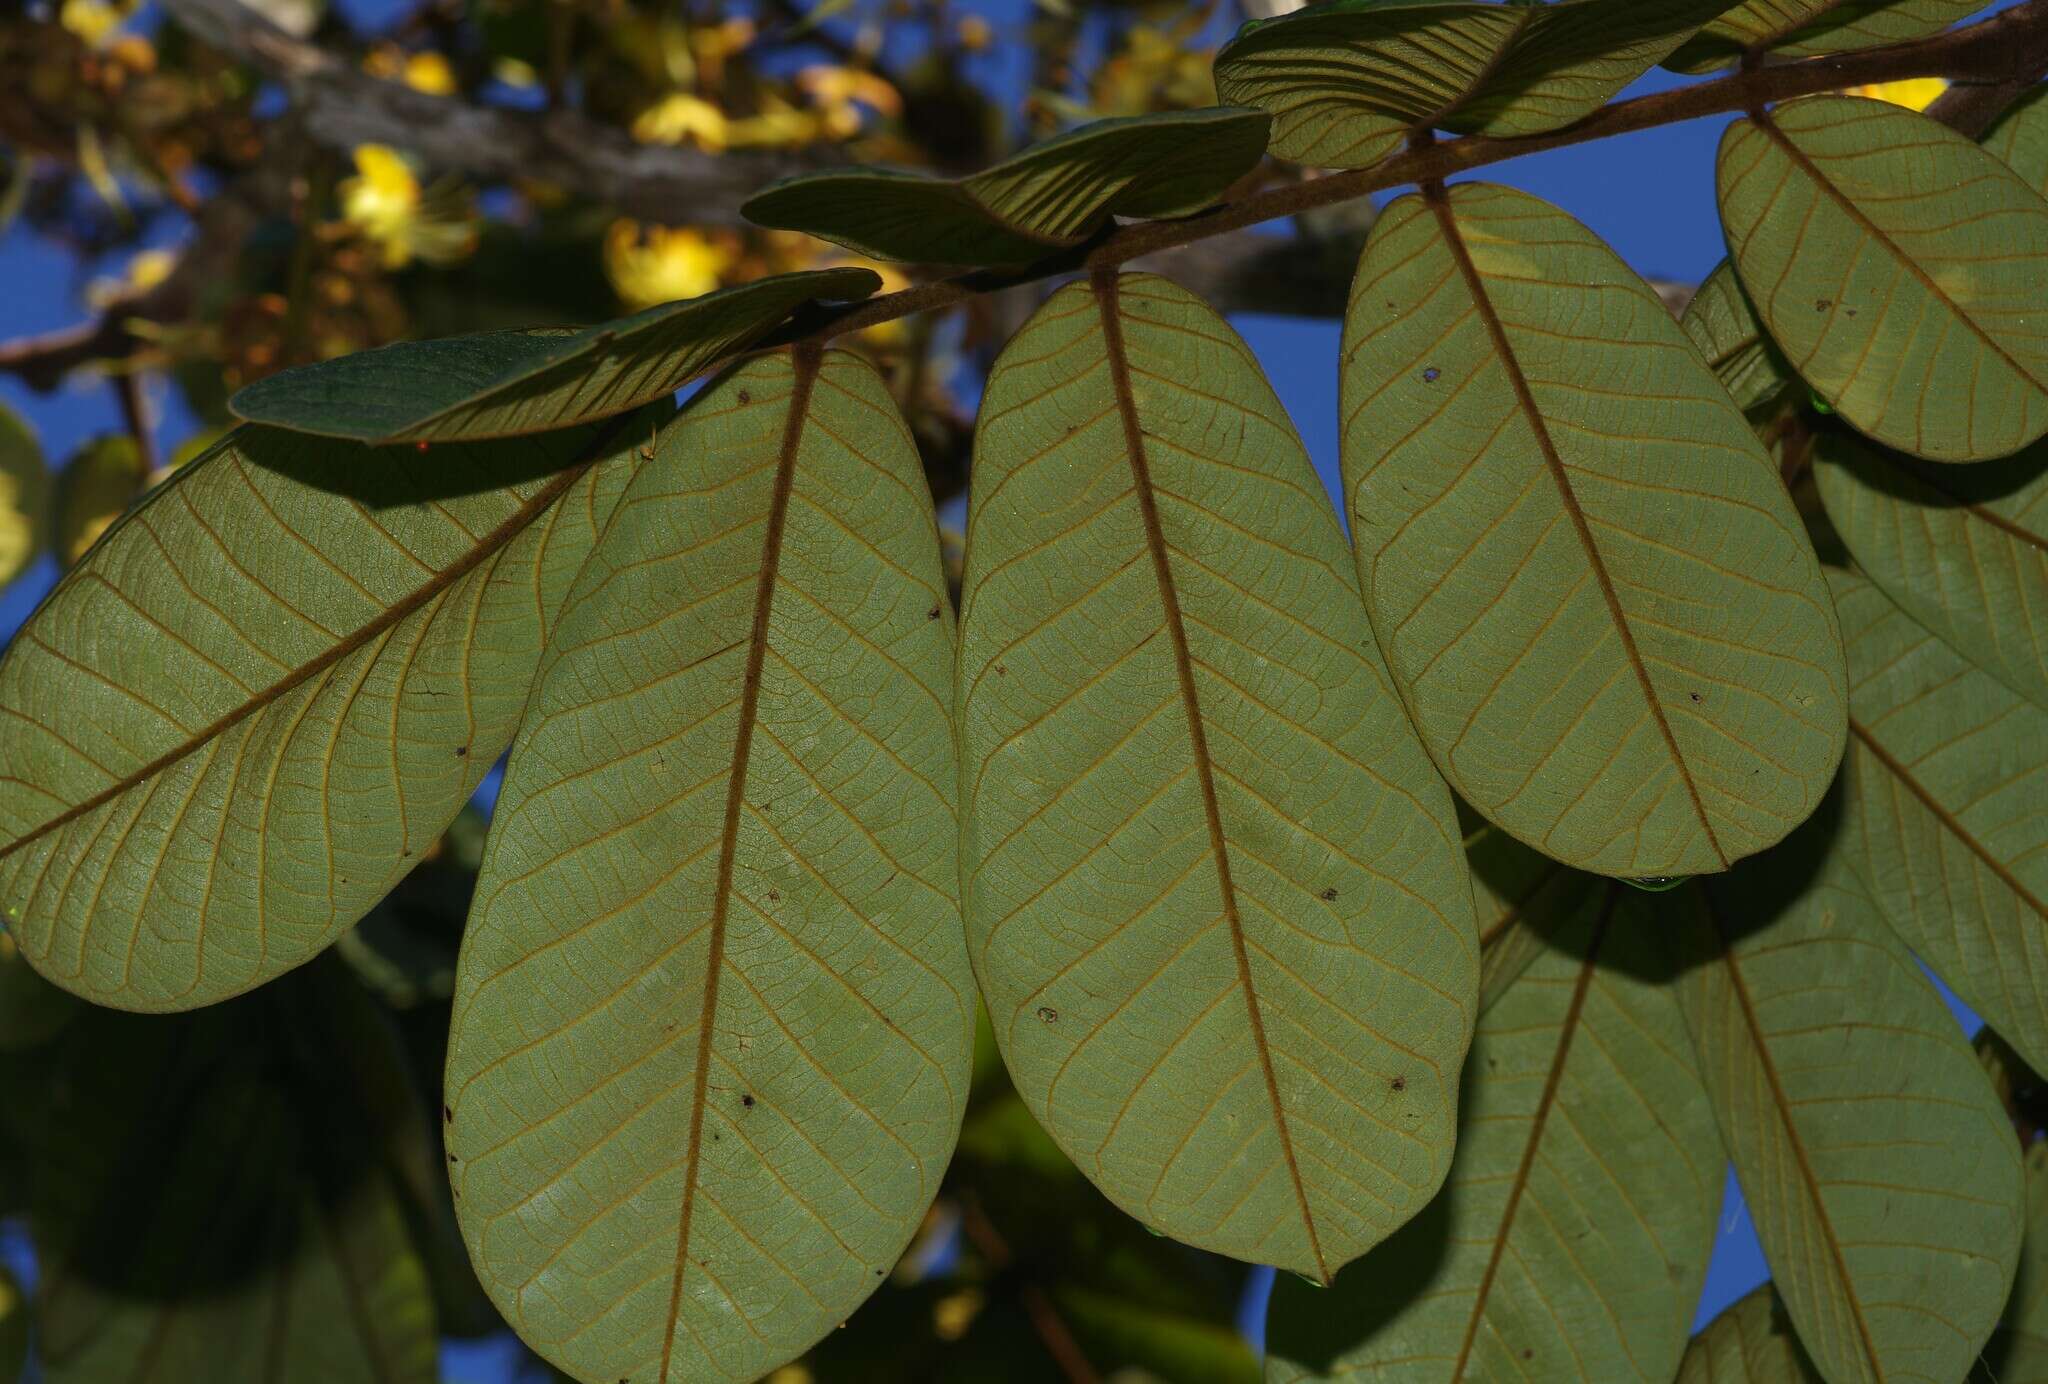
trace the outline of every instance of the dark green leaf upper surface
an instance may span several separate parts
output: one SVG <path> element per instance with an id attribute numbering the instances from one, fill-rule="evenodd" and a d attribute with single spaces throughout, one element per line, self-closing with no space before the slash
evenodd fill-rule
<path id="1" fill-rule="evenodd" d="M 1441 199 L 1405 197 L 1382 212 L 1361 262 L 1348 309 L 1341 380 L 1343 472 L 1368 612 L 1424 742 L 1463 800 L 1517 837 L 1574 866 L 1627 878 L 1712 872 L 1774 843 L 1808 814 L 1834 774 L 1844 738 L 1845 695 L 1839 635 L 1815 554 L 1769 457 L 1655 293 L 1577 222 L 1534 197 L 1468 182 Z"/>
<path id="2" fill-rule="evenodd" d="M 1872 438 L 1914 455 L 1944 461 L 1981 460 L 2010 454 L 2048 432 L 2048 204 L 2003 163 L 1938 122 L 1883 101 L 1814 95 L 1732 123 L 1721 143 L 1717 172 L 1720 209 L 1734 264 L 1759 316 L 1792 365 L 1845 420 Z"/>
<path id="3" fill-rule="evenodd" d="M 1773 1286 L 1767 1282 L 1718 1314 L 1688 1345 L 1677 1375 L 1677 1384 L 1825 1384 L 1808 1357 Z"/>
<path id="4" fill-rule="evenodd" d="M 1590 112 L 1674 49 L 1725 5 L 1725 0 L 1564 0 L 1558 4 L 1520 6 L 1420 0 L 1416 3 L 1323 5 L 1248 27 L 1218 54 L 1216 74 L 1220 99 L 1273 113 L 1273 153 L 1297 163 L 1342 168 L 1367 167 L 1398 147 L 1412 133 L 1437 128 L 1499 136 L 1527 135 L 1562 127 Z"/>
<path id="5" fill-rule="evenodd" d="M 589 431 L 447 449 L 427 464 L 410 448 L 371 449 L 263 428 L 241 428 L 134 508 L 57 587 L 0 658 L 0 908 L 22 950 L 44 975 L 98 1003 L 143 1010 L 187 1009 L 241 992 L 309 959 L 351 925 L 435 842 L 511 738 L 554 611 L 624 484 L 661 407 L 608 446 Z"/>
<path id="6" fill-rule="evenodd" d="M 1787 59 L 1899 43 L 1932 34 L 1984 8 L 1985 0 L 1746 0 L 1706 24 L 1698 35 L 1673 55 L 1666 65 L 1679 72 L 1696 73 L 1736 64 L 1746 48 L 1754 47 Z"/>
<path id="7" fill-rule="evenodd" d="M 1153 1228 L 1203 1247 L 1323 1279 L 1411 1217 L 1434 1193 L 1447 1166 L 1459 1071 L 1471 1028 L 1477 965 L 1471 899 L 1450 799 L 1413 738 L 1366 627 L 1338 522 L 1285 413 L 1244 344 L 1208 306 L 1161 278 L 1132 275 L 1067 286 L 1046 303 L 998 358 L 981 408 L 967 544 L 958 726 L 965 764 L 962 856 L 969 941 L 997 1037 L 1021 1095 L 1062 1148 L 1111 1199 Z"/>
<path id="8" fill-rule="evenodd" d="M 1839 851 L 1838 822 L 1829 805 L 1779 849 L 1673 899 L 1690 910 L 1689 969 L 1678 989 L 1724 1144 L 1734 1165 L 1778 1290 L 1818 1370 L 1830 1381 L 1958 1380 L 1964 1375 L 1997 1320 L 2016 1266 L 2024 1201 L 2018 1146 L 1992 1087 L 1945 1005 L 1879 916 Z"/>
<path id="9" fill-rule="evenodd" d="M 1515 1378 L 1667 1381 L 1676 1369 L 1711 1249 L 1724 1166 L 1688 1036 L 1667 982 L 1655 903 L 1614 882 L 1597 888 L 1603 902 L 1557 931 L 1524 973 L 1481 1018 L 1471 1050 L 1456 1155 L 1444 1191 L 1428 1209 L 1320 1292 L 1285 1277 L 1276 1284 L 1268 1321 L 1268 1380 L 1483 1381 Z"/>
<path id="10" fill-rule="evenodd" d="M 1112 216 L 1167 218 L 1201 210 L 1257 163 L 1265 149 L 1270 117 L 1257 110 L 1212 108 L 1100 120 L 1038 144 L 981 172 L 951 181 L 867 167 L 788 178 L 753 197 L 742 210 L 756 224 L 806 232 L 881 258 L 967 265 L 1021 264 L 1084 240 Z"/>
<path id="11" fill-rule="evenodd" d="M 1723 260 L 1700 286 L 1681 315 L 1681 324 L 1731 397 L 1745 411 L 1767 407 L 1798 379 L 1756 317 L 1730 262 Z"/>
<path id="12" fill-rule="evenodd" d="M 1846 834 L 1851 862 L 1893 928 L 2033 1065 L 2048 1065 L 2048 711 L 2017 696 L 1908 617 L 1870 583 L 1846 574 L 1832 576 L 1850 652 L 1852 735 L 1846 770 Z"/>
<path id="13" fill-rule="evenodd" d="M 797 362 L 777 352 L 721 377 L 665 430 L 576 582 L 548 646 L 497 808 L 460 961 L 447 1077 L 451 1176 L 471 1257 L 499 1309 L 530 1345 L 580 1379 L 665 1384 L 760 1377 L 800 1353 L 857 1308 L 895 1263 L 935 1194 L 964 1112 L 974 1006 L 956 899 L 955 761 L 950 726 L 953 642 L 932 509 L 914 445 L 881 378 L 859 357 L 838 352 Z"/>
<path id="14" fill-rule="evenodd" d="M 504 331 L 392 345 L 278 373 L 241 390 L 230 403 L 237 415 L 251 422 L 370 443 L 472 440 L 543 432 L 614 415 L 665 396 L 758 340 L 803 302 L 863 299 L 880 287 L 880 278 L 868 269 L 845 268 L 776 275 L 579 330 Z"/>

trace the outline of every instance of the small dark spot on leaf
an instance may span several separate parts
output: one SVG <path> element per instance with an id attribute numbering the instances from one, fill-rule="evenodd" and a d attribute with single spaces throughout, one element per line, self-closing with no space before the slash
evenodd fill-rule
<path id="1" fill-rule="evenodd" d="M 713 1138 L 715 1142 L 723 1140 L 721 1134 L 714 1133 Z"/>
<path id="2" fill-rule="evenodd" d="M 1390 1084 L 1393 1091 L 1398 1092 L 1405 1091 L 1405 1078 L 1397 1075 L 1393 1077 Z"/>
<path id="3" fill-rule="evenodd" d="M 767 897 L 770 902 L 775 902 L 780 900 L 780 896 L 779 891 L 772 889 L 767 892 Z"/>
<path id="4" fill-rule="evenodd" d="M 1038 1017 L 1047 1024 L 1057 1023 L 1058 1015 L 1056 1010 L 1048 1006 L 1040 1006 L 1036 1012 Z"/>
<path id="5" fill-rule="evenodd" d="M 457 757 L 467 757 L 470 748 L 467 745 L 457 746 L 454 752 Z"/>
<path id="6" fill-rule="evenodd" d="M 755 1104 L 755 1098 L 750 1094 L 743 1094 L 741 1101 L 744 1108 L 751 1109 Z"/>
<path id="7" fill-rule="evenodd" d="M 402 850 L 401 855 L 402 858 L 410 858 L 412 854 L 409 848 Z"/>
<path id="8" fill-rule="evenodd" d="M 1704 699 L 1703 695 L 1696 691 L 1689 694 L 1691 701 L 1697 704 L 1703 703 Z"/>
<path id="9" fill-rule="evenodd" d="M 1857 310 L 1852 308 L 1845 308 L 1844 310 L 1847 316 L 1853 318 L 1857 316 Z"/>
<path id="10" fill-rule="evenodd" d="M 1533 1359 L 1534 1353 L 1533 1348 L 1525 1348 L 1521 1356 L 1525 1360 Z"/>
<path id="11" fill-rule="evenodd" d="M 1424 369 L 1422 373 L 1422 379 L 1427 383 L 1434 383 L 1440 378 L 1441 372 L 1437 367 L 1431 366 Z"/>
<path id="12" fill-rule="evenodd" d="M 1820 298 L 1815 301 L 1815 310 L 1818 312 L 1827 312 L 1832 306 L 1831 300 L 1824 298 Z"/>
<path id="13" fill-rule="evenodd" d="M 444 1105 L 444 1122 L 452 1123 L 453 1116 L 451 1107 Z"/>
<path id="14" fill-rule="evenodd" d="M 459 1162 L 458 1156 L 450 1153 L 446 1155 L 448 1164 L 454 1165 Z"/>
<path id="15" fill-rule="evenodd" d="M 995 673 L 999 676 L 1005 676 L 1007 671 L 1005 665 L 997 664 L 994 669 Z"/>
<path id="16" fill-rule="evenodd" d="M 751 403 L 752 398 L 750 391 L 743 389 L 737 393 L 738 402 L 744 405 Z"/>
<path id="17" fill-rule="evenodd" d="M 884 1276 L 885 1270 L 877 1267 L 874 1271 L 877 1276 Z"/>
<path id="18" fill-rule="evenodd" d="M 1335 901 L 1338 897 L 1338 891 L 1333 887 L 1326 887 L 1321 893 L 1320 897 L 1327 902 Z"/>
<path id="19" fill-rule="evenodd" d="M 1392 300 L 1387 300 L 1385 306 L 1390 310 L 1397 310 L 1397 304 Z"/>
<path id="20" fill-rule="evenodd" d="M 942 611 L 940 606 L 934 605 L 927 613 L 928 620 L 936 620 L 941 617 Z"/>

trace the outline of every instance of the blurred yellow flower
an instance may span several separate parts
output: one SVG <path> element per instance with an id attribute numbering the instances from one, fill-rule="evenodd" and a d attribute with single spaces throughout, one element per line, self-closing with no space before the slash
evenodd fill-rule
<path id="1" fill-rule="evenodd" d="M 63 0 L 58 17 L 60 26 L 96 49 L 107 42 L 125 21 L 130 5 L 109 0 Z"/>
<path id="2" fill-rule="evenodd" d="M 130 258 L 124 276 L 95 278 L 86 287 L 86 299 L 95 307 L 104 309 L 122 300 L 155 287 L 167 280 L 177 263 L 178 255 L 172 250 L 156 248 L 141 250 Z"/>
<path id="3" fill-rule="evenodd" d="M 338 188 L 344 219 L 379 247 L 384 268 L 397 270 L 416 258 L 431 264 L 449 264 L 466 256 L 475 246 L 476 230 L 465 195 L 446 185 L 423 193 L 415 174 L 402 156 L 386 145 L 359 145 L 353 156 L 358 175 L 343 180 Z"/>
<path id="4" fill-rule="evenodd" d="M 1947 79 L 1936 77 L 1924 77 L 1859 85 L 1846 88 L 1842 94 L 1885 101 L 1917 111 L 1925 111 L 1950 85 Z"/>
<path id="5" fill-rule="evenodd" d="M 698 297 L 719 288 L 722 275 L 739 260 L 739 248 L 730 237 L 712 238 L 693 228 L 642 224 L 623 217 L 610 226 L 604 240 L 603 255 L 606 274 L 625 306 L 634 310 L 676 300 Z"/>
<path id="6" fill-rule="evenodd" d="M 865 121 L 860 106 L 866 106 L 884 115 L 893 116 L 901 113 L 902 101 L 897 89 L 885 79 L 872 72 L 841 66 L 817 65 L 800 70 L 795 81 L 820 111 L 826 133 L 835 138 L 847 138 L 858 132 Z"/>
<path id="7" fill-rule="evenodd" d="M 642 111 L 632 124 L 632 135 L 641 142 L 672 144 L 691 143 L 707 152 L 720 152 L 728 145 L 728 122 L 723 112 L 709 101 L 677 91 Z"/>
<path id="8" fill-rule="evenodd" d="M 427 94 L 452 95 L 460 88 L 454 70 L 444 55 L 435 51 L 407 52 L 394 44 L 385 43 L 373 48 L 364 58 L 364 71 L 383 79 L 397 81 Z"/>

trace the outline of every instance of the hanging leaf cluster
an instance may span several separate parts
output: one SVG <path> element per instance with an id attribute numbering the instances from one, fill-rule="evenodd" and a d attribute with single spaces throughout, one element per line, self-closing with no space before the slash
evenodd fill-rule
<path id="1" fill-rule="evenodd" d="M 435 1312 L 472 1310 L 420 1193 L 415 1114 L 380 1089 L 379 1038 L 312 966 L 432 850 L 494 762 L 510 753 L 454 977 L 441 1134 L 461 1235 L 483 1295 L 536 1351 L 577 1380 L 655 1384 L 765 1376 L 828 1336 L 898 1264 L 968 1128 L 979 1008 L 1027 1116 L 1109 1201 L 1158 1235 L 1282 1270 L 1268 1329 L 1267 1377 L 1830 1379 L 2018 1379 L 2045 1339 L 2041 1149 L 2023 1150 L 1994 1076 L 2048 1063 L 2048 106 L 2037 89 L 1977 143 L 1926 115 L 1847 95 L 1752 104 L 1722 138 L 1715 187 L 1730 254 L 1679 319 L 1569 212 L 1499 184 L 1426 180 L 1378 216 L 1342 309 L 1340 515 L 1252 352 L 1198 296 L 1098 254 L 1124 222 L 1206 217 L 1263 163 L 1364 170 L 1444 133 L 1511 141 L 1571 126 L 1644 72 L 1833 53 L 1932 34 L 1974 4 L 1797 0 L 1339 0 L 1248 27 L 1217 58 L 1218 109 L 1098 122 L 958 180 L 849 168 L 764 189 L 749 215 L 884 258 L 994 272 L 988 284 L 1072 273 L 1001 351 L 982 392 L 956 612 L 916 443 L 875 367 L 824 339 L 878 309 L 866 269 L 784 275 L 575 332 L 507 332 L 397 346 L 274 375 L 235 399 L 245 422 L 99 536 L 0 659 L 0 1046 L 62 1053 L 43 1108 L 10 1112 L 54 1169 L 30 1206 L 50 1267 L 37 1326 L 51 1380 L 113 1378 L 146 1349 L 232 1371 L 319 1350 L 323 1378 L 430 1379 Z M 1728 1161 L 1750 1204 L 1774 1280 L 1687 1344 Z M 66 993 L 118 1010 L 195 1013 L 135 1063 L 131 1019 L 87 1010 L 22 971 L 12 952 Z M 1985 1016 L 2012 1059 L 1986 1067 L 1949 1017 L 1922 964 Z M 171 1205 L 122 1162 L 140 1156 L 221 1183 L 219 1201 Z M 156 1321 L 134 1277 L 205 1276 L 205 1311 Z M 358 1070 L 308 1071 L 295 1030 L 348 1024 Z M 93 1121 L 128 1106 L 162 1111 L 146 1147 L 102 1137 Z"/>

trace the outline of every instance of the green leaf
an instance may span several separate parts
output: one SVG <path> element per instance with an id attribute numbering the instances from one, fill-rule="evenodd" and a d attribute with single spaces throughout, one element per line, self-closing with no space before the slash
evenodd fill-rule
<path id="1" fill-rule="evenodd" d="M 305 1042 L 303 1016 L 286 995 L 268 992 L 202 1014 L 160 1019 L 93 1011 L 50 1053 L 37 1079 L 48 1088 L 33 1143 L 37 1174 L 30 1224 L 42 1274 L 37 1347 L 49 1384 L 110 1384 L 114 1381 L 303 1379 L 332 1384 L 430 1384 L 438 1378 L 434 1313 L 403 1203 L 367 1122 L 337 1084 L 334 1064 L 394 1061 L 395 1052 L 333 1049 Z"/>
<path id="2" fill-rule="evenodd" d="M 2017 1263 L 2023 1194 L 2017 1143 L 1976 1057 L 1944 1005 L 1844 865 L 1831 804 L 1777 850 L 1677 900 L 1694 914 L 1687 934 L 1693 961 L 1678 990 L 1719 1125 L 1776 1282 L 1802 1342 L 1828 1380 L 1961 1379 L 1994 1325 Z"/>
<path id="3" fill-rule="evenodd" d="M 2012 105 L 1984 136 L 1981 142 L 1986 150 L 2008 166 L 2028 185 L 2044 198 L 2048 198 L 2048 85 L 2037 85 Z"/>
<path id="4" fill-rule="evenodd" d="M 587 328 L 508 331 L 396 344 L 278 373 L 240 390 L 229 403 L 237 415 L 251 422 L 369 443 L 474 440 L 542 432 L 600 419 L 671 395 L 683 384 L 746 349 L 807 301 L 863 299 L 880 287 L 880 276 L 860 267 L 775 275 Z"/>
<path id="5" fill-rule="evenodd" d="M 1681 316 L 1681 325 L 1729 394 L 1744 412 L 1764 408 L 1781 397 L 1797 378 L 1759 322 L 1729 262 L 1725 260 L 1703 282 Z"/>
<path id="6" fill-rule="evenodd" d="M 1246 27 L 1216 58 L 1219 99 L 1272 112 L 1272 152 L 1278 157 L 1319 167 L 1360 168 L 1376 163 L 1414 134 L 1436 128 L 1497 136 L 1520 136 L 1558 129 L 1588 114 L 1692 35 L 1727 0 L 1566 0 L 1524 7 L 1476 3 L 1326 4 Z"/>
<path id="7" fill-rule="evenodd" d="M 1749 46 L 1784 59 L 1900 43 L 1933 34 L 1985 7 L 1984 0 L 1746 0 L 1704 26 L 1700 33 L 1664 64 L 1677 72 L 1697 73 L 1734 65 Z"/>
<path id="8" fill-rule="evenodd" d="M 1550 938 L 1599 906 L 1601 896 L 1595 879 L 1533 850 L 1489 824 L 1467 838 L 1466 847 L 1481 946 L 1480 1011 L 1488 1009 L 1546 948 Z"/>
<path id="9" fill-rule="evenodd" d="M 1668 1379 L 1678 1362 L 1712 1245 L 1724 1165 L 1683 1022 L 1671 997 L 1652 903 L 1608 883 L 1599 907 L 1580 914 L 1480 1020 L 1470 1056 L 1455 1159 L 1444 1192 L 1422 1215 L 1342 1275 L 1327 1294 L 1284 1279 L 1275 1286 L 1268 1324 L 1269 1381 L 1381 1377 L 1445 1381 L 1519 1378 Z"/>
<path id="10" fill-rule="evenodd" d="M 411 449 L 375 450 L 246 427 L 179 472 L 130 512 L 58 586 L 0 659 L 0 914 L 40 972 L 93 1002 L 146 1011 L 191 1008 L 237 994 L 307 960 L 356 922 L 441 834 L 511 738 L 553 613 L 664 406 L 613 431 L 625 441 L 601 445 L 591 432 L 447 450 L 425 466 Z"/>
<path id="11" fill-rule="evenodd" d="M 1246 347 L 1210 308 L 1158 277 L 1130 274 L 1062 288 L 1008 345 L 989 377 L 977 437 L 963 607 L 959 732 L 964 763 L 962 856 L 969 944 L 1009 1070 L 1033 1114 L 1110 1199 L 1148 1225 L 1203 1248 L 1324 1278 L 1408 1219 L 1434 1192 L 1447 1168 L 1458 1073 L 1472 1023 L 1477 964 L 1470 898 L 1449 798 L 1413 739 L 1365 626 L 1336 517 L 1284 412 Z"/>
<path id="12" fill-rule="evenodd" d="M 1717 173 L 1720 207 L 1733 261 L 1758 314 L 1790 362 L 1822 398 L 1862 433 L 1902 451 L 1948 462 L 2010 455 L 2048 430 L 2048 203 L 1982 148 L 1931 119 L 1882 101 L 1814 95 L 1732 123 L 1721 142 Z"/>
<path id="13" fill-rule="evenodd" d="M 1657 295 L 1577 222 L 1537 199 L 1503 188 L 1465 182 L 1440 198 L 1404 197 L 1383 211 L 1361 261 L 1347 315 L 1342 383 L 1344 477 L 1367 609 L 1423 740 L 1461 798 L 1506 830 L 1569 865 L 1626 878 L 1707 873 L 1773 844 L 1809 813 L 1835 772 L 1845 733 L 1840 639 L 1817 561 L 1773 464 Z"/>
<path id="14" fill-rule="evenodd" d="M 1849 646 L 1852 738 L 1846 766 L 1845 831 L 1849 859 L 1892 928 L 2035 1066 L 2048 1065 L 2048 711 L 2019 698 L 1900 611 L 1873 585 L 1846 574 L 1833 574 L 1834 590 Z"/>
<path id="15" fill-rule="evenodd" d="M 1934 466 L 1837 434 L 1823 435 L 1815 452 L 1815 478 L 1828 515 L 1859 566 L 1912 617 L 2014 691 L 2048 712 L 2048 442 L 2010 458 L 1967 467 Z"/>
<path id="16" fill-rule="evenodd" d="M 54 548 L 64 564 L 76 563 L 148 487 L 149 473 L 139 446 L 131 436 L 111 434 L 92 439 L 74 452 L 57 475 L 54 490 Z"/>
<path id="17" fill-rule="evenodd" d="M 2035 1142 L 2024 1155 L 2028 1210 L 2023 1251 L 2013 1289 L 2002 1317 L 1970 1378 L 1983 1384 L 2039 1384 L 2048 1378 L 2048 1142 Z"/>
<path id="18" fill-rule="evenodd" d="M 750 199 L 741 210 L 755 224 L 805 232 L 879 258 L 967 265 L 1023 264 L 1086 240 L 1112 216 L 1166 218 L 1201 211 L 1257 164 L 1265 149 L 1269 118 L 1260 111 L 1211 108 L 1100 120 L 1037 144 L 979 173 L 955 180 L 864 167 L 802 175 L 779 182 Z"/>
<path id="19" fill-rule="evenodd" d="M 1795 1333 L 1773 1286 L 1768 1282 L 1720 1312 L 1705 1330 L 1691 1340 L 1678 1370 L 1677 1384 L 1823 1384 Z"/>
<path id="20" fill-rule="evenodd" d="M 807 1349 L 867 1297 L 916 1231 L 955 1143 L 967 1089 L 974 1008 L 956 901 L 955 762 L 949 723 L 953 646 L 933 515 L 916 450 L 881 378 L 856 356 L 834 352 L 822 362 L 766 355 L 719 379 L 666 429 L 576 583 L 539 672 L 494 821 L 458 973 L 447 1080 L 453 1184 L 471 1255 L 500 1310 L 531 1346 L 580 1379 L 754 1379 Z"/>
<path id="21" fill-rule="evenodd" d="M 12 582 L 51 545 L 51 483 L 35 433 L 11 410 L 0 407 L 0 586 Z"/>

